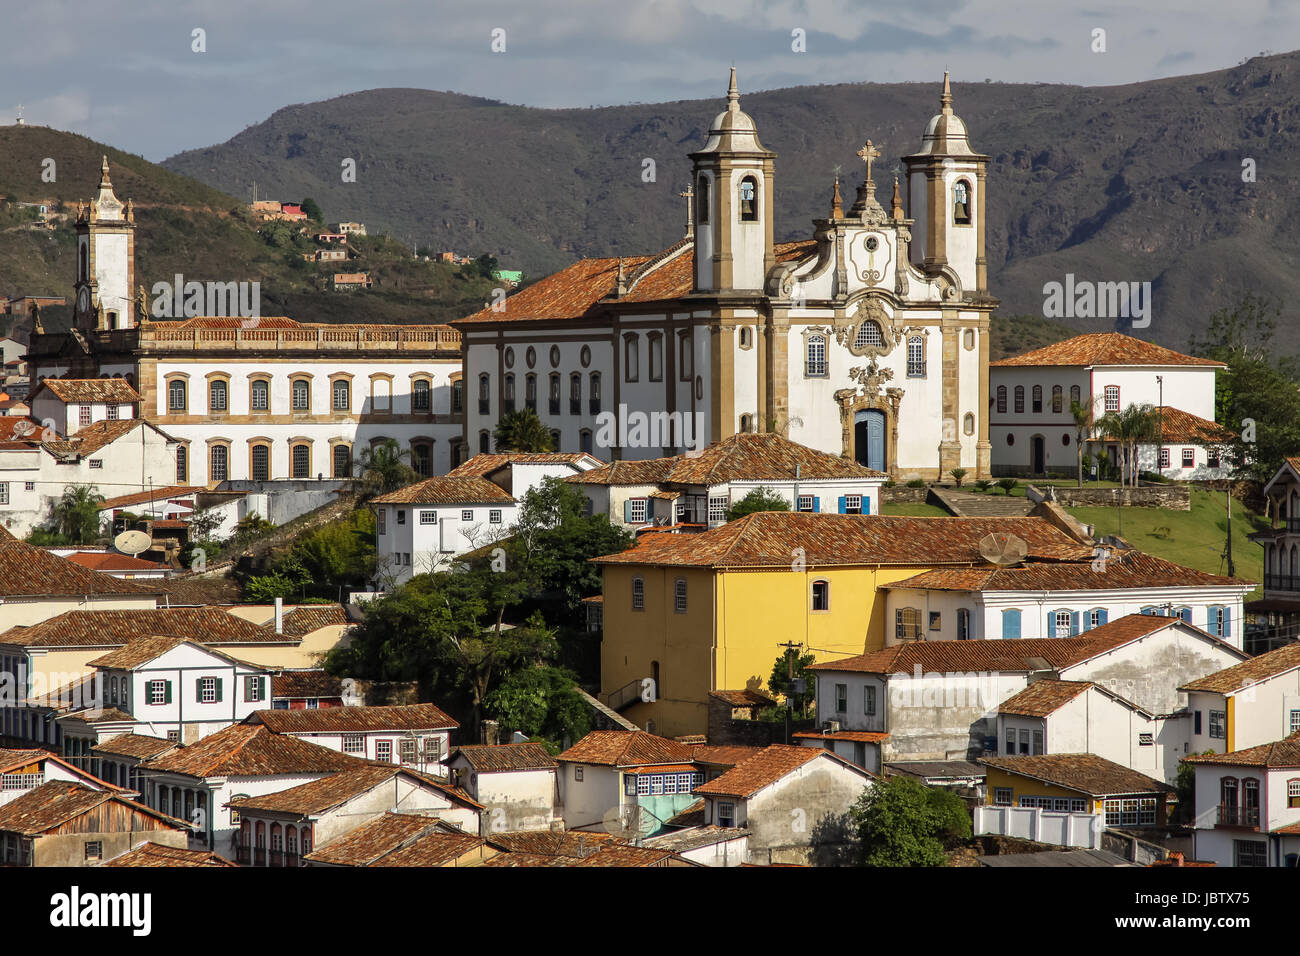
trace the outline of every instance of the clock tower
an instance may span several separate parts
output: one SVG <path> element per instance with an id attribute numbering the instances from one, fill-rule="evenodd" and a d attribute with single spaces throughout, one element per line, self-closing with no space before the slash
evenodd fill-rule
<path id="1" fill-rule="evenodd" d="M 110 179 L 108 162 L 105 156 L 101 168 L 101 179 L 95 196 L 86 206 L 79 202 L 76 226 L 77 244 L 77 275 L 74 291 L 74 326 L 84 331 L 125 329 L 136 327 L 132 291 L 134 284 L 134 210 L 130 199 L 124 204 L 115 196 Z"/>

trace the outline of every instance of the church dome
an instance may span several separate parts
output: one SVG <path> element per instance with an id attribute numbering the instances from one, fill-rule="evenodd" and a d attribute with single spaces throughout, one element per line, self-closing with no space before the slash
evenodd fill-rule
<path id="1" fill-rule="evenodd" d="M 940 113 L 932 117 L 926 127 L 918 155 L 976 155 L 969 143 L 966 125 L 952 110 L 952 96 L 948 73 L 945 71 Z"/>
<path id="2" fill-rule="evenodd" d="M 740 109 L 735 67 L 731 67 L 727 108 L 716 116 L 711 125 L 707 141 L 700 152 L 757 153 L 764 154 L 768 153 L 759 140 L 755 123 L 751 116 Z"/>

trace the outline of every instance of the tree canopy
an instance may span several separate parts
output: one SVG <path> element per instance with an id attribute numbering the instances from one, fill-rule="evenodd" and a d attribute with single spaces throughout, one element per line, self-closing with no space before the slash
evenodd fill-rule
<path id="1" fill-rule="evenodd" d="M 780 495 L 768 487 L 761 487 L 752 490 L 732 506 L 727 513 L 727 520 L 732 521 L 752 513 L 769 511 L 778 512 L 788 512 L 790 508 L 789 503 Z"/>
<path id="2" fill-rule="evenodd" d="M 100 510 L 105 500 L 94 485 L 70 485 L 65 487 L 61 497 L 52 504 L 52 516 L 55 529 L 68 544 L 85 544 L 94 542 L 101 534 Z"/>
<path id="3" fill-rule="evenodd" d="M 494 445 L 498 452 L 536 453 L 554 451 L 551 434 L 533 410 L 528 407 L 504 414 L 500 417 L 493 433 Z"/>
<path id="4" fill-rule="evenodd" d="M 857 829 L 861 864 L 868 866 L 941 866 L 945 864 L 945 850 L 970 837 L 972 830 L 970 814 L 963 800 L 955 794 L 938 788 L 931 788 L 912 778 L 899 775 L 878 779 L 864 791 L 849 813 Z"/>

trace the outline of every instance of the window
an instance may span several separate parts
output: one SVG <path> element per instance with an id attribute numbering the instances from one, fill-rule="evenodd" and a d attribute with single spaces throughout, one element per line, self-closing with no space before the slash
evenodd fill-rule
<path id="1" fill-rule="evenodd" d="M 30 492 L 35 490 L 35 481 L 28 481 L 24 483 L 24 491 Z M 183 448 L 179 450 L 183 450 Z"/>
<path id="2" fill-rule="evenodd" d="M 1026 728 L 1022 728 L 1018 730 L 1019 744 L 1018 754 L 1026 755 L 1030 755 L 1030 731 Z"/>
<path id="3" fill-rule="evenodd" d="M 0 482 L 0 505 L 6 505 L 10 503 L 9 488 L 9 482 Z"/>
<path id="4" fill-rule="evenodd" d="M 1043 408 L 1043 395 L 1041 385 L 1033 385 L 1031 393 L 1031 413 L 1041 413 Z"/>
<path id="5" fill-rule="evenodd" d="M 423 742 L 424 746 L 424 760 L 427 762 L 437 762 L 441 760 L 442 756 L 442 739 L 435 735 L 424 738 Z"/>
<path id="6" fill-rule="evenodd" d="M 1014 412 L 1017 414 L 1023 414 L 1025 409 L 1025 398 L 1024 387 L 1017 385 L 1014 391 Z"/>
<path id="7" fill-rule="evenodd" d="M 1209 713 L 1209 734 L 1210 738 L 1226 739 L 1226 712 L 1210 710 Z"/>
<path id="8" fill-rule="evenodd" d="M 228 463 L 229 449 L 223 445 L 213 445 L 210 450 L 210 457 L 209 480 L 215 482 L 228 480 Z"/>
<path id="9" fill-rule="evenodd" d="M 996 392 L 996 409 L 999 414 L 1005 414 L 1007 411 L 1007 389 L 1005 385 L 998 385 Z"/>
<path id="10" fill-rule="evenodd" d="M 163 680 L 153 680 L 146 683 L 146 694 L 149 705 L 160 705 L 170 703 L 171 699 L 171 687 L 170 682 Z"/>
<path id="11" fill-rule="evenodd" d="M 115 404 L 110 404 L 106 406 L 106 416 L 108 420 L 117 420 L 119 417 L 119 406 Z"/>
<path id="12" fill-rule="evenodd" d="M 98 861 L 102 859 L 103 855 L 103 850 L 102 841 L 86 841 L 84 844 L 84 861 Z"/>
<path id="13" fill-rule="evenodd" d="M 719 522 L 725 522 L 729 503 L 728 497 L 710 497 L 708 500 L 708 520 L 710 523 Z"/>
<path id="14" fill-rule="evenodd" d="M 1002 639 L 1018 639 L 1021 635 L 1021 619 L 1022 615 L 1020 609 L 1007 609 L 1002 612 Z"/>
<path id="15" fill-rule="evenodd" d="M 751 433 L 753 430 L 753 417 L 747 413 L 740 416 L 739 429 L 740 433 Z"/>
<path id="16" fill-rule="evenodd" d="M 1300 808 L 1300 779 L 1292 779 L 1287 781 L 1287 808 Z"/>
<path id="17" fill-rule="evenodd" d="M 572 416 L 581 414 L 581 401 L 582 381 L 580 373 L 573 373 L 570 377 L 570 389 L 569 412 Z"/>
<path id="18" fill-rule="evenodd" d="M 1104 814 L 1106 826 L 1131 826 L 1154 825 L 1156 821 L 1156 800 L 1152 798 L 1127 798 L 1123 799 L 1108 799 L 1104 801 Z"/>
<path id="19" fill-rule="evenodd" d="M 103 465 L 103 459 L 90 459 L 88 463 L 91 469 L 102 469 Z"/>
<path id="20" fill-rule="evenodd" d="M 417 412 L 431 412 L 431 383 L 426 379 L 417 379 L 412 384 L 412 411 Z"/>
<path id="21" fill-rule="evenodd" d="M 265 700 L 263 678 L 259 676 L 246 676 L 244 679 L 244 700 L 248 702 L 258 702 Z"/>
<path id="22" fill-rule="evenodd" d="M 392 740 L 376 740 L 376 761 L 392 763 Z"/>
<path id="23" fill-rule="evenodd" d="M 942 626 L 942 617 L 941 612 L 935 611 L 931 611 L 928 613 L 929 621 L 929 630 L 934 631 L 941 630 Z"/>
<path id="24" fill-rule="evenodd" d="M 997 806 L 1012 806 L 1013 792 L 1011 788 L 1000 788 L 995 788 L 994 795 L 994 804 Z"/>
<path id="25" fill-rule="evenodd" d="M 502 509 L 489 509 L 489 524 L 495 524 L 502 523 L 503 517 Z"/>
<path id="26" fill-rule="evenodd" d="M 644 610 L 644 580 L 640 577 L 634 577 L 632 581 L 632 606 L 633 610 Z"/>
<path id="27" fill-rule="evenodd" d="M 816 501 L 815 496 L 809 495 L 799 495 L 797 501 L 797 510 L 800 512 L 807 512 L 811 513 L 816 511 Z"/>
<path id="28" fill-rule="evenodd" d="M 1104 387 L 1104 411 L 1109 412 L 1118 412 L 1120 409 L 1120 390 L 1119 386 L 1109 385 Z"/>
<path id="29" fill-rule="evenodd" d="M 1081 393 L 1080 386 L 1076 385 L 1071 386 L 1069 395 L 1071 403 L 1077 404 L 1080 403 Z"/>
<path id="30" fill-rule="evenodd" d="M 1289 732 L 1292 733 L 1300 732 L 1300 709 L 1291 709 L 1289 715 Z"/>
<path id="31" fill-rule="evenodd" d="M 1139 733 L 1139 746 L 1154 746 L 1154 735 L 1151 733 Z"/>
<path id="32" fill-rule="evenodd" d="M 1207 451 L 1207 458 L 1206 467 L 1213 469 L 1221 468 L 1221 457 L 1220 452 L 1216 449 L 1211 449 Z"/>
<path id="33" fill-rule="evenodd" d="M 260 444 L 252 446 L 251 453 L 251 478 L 256 481 L 269 481 L 269 462 L 270 450 L 267 445 Z"/>
<path id="34" fill-rule="evenodd" d="M 1042 755 L 1044 752 L 1044 731 L 1040 728 L 1032 729 L 1032 755 Z"/>
<path id="35" fill-rule="evenodd" d="M 395 510 L 397 524 L 400 526 L 406 524 L 406 511 L 400 507 Z"/>
<path id="36" fill-rule="evenodd" d="M 293 411 L 308 411 L 310 404 L 309 399 L 310 395 L 309 384 L 306 379 L 296 379 L 292 382 L 291 389 L 291 407 Z"/>
<path id="37" fill-rule="evenodd" d="M 200 703 L 214 703 L 219 701 L 218 690 L 217 692 L 218 682 L 216 678 L 206 677 L 198 679 L 198 692 L 197 696 Z"/>
<path id="38" fill-rule="evenodd" d="M 429 442 L 413 442 L 411 446 L 411 463 L 413 469 L 419 477 L 430 477 L 432 473 L 433 448 Z"/>
<path id="39" fill-rule="evenodd" d="M 861 495 L 846 495 L 844 498 L 844 514 L 863 514 L 862 503 L 863 500 Z"/>
<path id="40" fill-rule="evenodd" d="M 973 413 L 966 413 L 963 420 L 963 430 L 965 435 L 969 436 L 973 435 L 975 431 L 975 419 Z"/>
<path id="41" fill-rule="evenodd" d="M 647 510 L 648 500 L 644 498 L 633 498 L 627 500 L 626 507 L 626 518 L 628 523 L 635 524 L 644 524 L 647 520 Z"/>
<path id="42" fill-rule="evenodd" d="M 806 346 L 806 377 L 827 377 L 826 344 L 825 336 L 818 334 L 808 336 Z"/>
<path id="43" fill-rule="evenodd" d="M 1233 840 L 1234 866 L 1241 867 L 1267 867 L 1266 843 L 1262 841 Z"/>
<path id="44" fill-rule="evenodd" d="M 745 222 L 753 222 L 758 221 L 758 201 L 757 184 L 755 178 L 751 176 L 746 176 L 739 182 L 739 199 L 740 221 Z"/>
<path id="45" fill-rule="evenodd" d="M 1183 468 L 1193 468 L 1195 465 L 1195 448 L 1183 448 L 1181 451 L 1181 463 Z"/>
<path id="46" fill-rule="evenodd" d="M 291 478 L 310 478 L 310 445 L 302 442 L 291 447 L 291 463 L 292 467 Z"/>
<path id="47" fill-rule="evenodd" d="M 559 415 L 561 403 L 561 379 L 559 373 L 550 373 L 548 381 L 548 411 L 550 415 Z"/>
<path id="48" fill-rule="evenodd" d="M 435 511 L 427 511 L 423 510 L 419 512 L 419 523 L 422 525 L 436 525 L 438 522 L 438 513 Z"/>
<path id="49" fill-rule="evenodd" d="M 479 434 L 479 452 L 482 454 L 488 454 L 490 450 L 490 433 L 486 430 L 481 430 Z"/>
<path id="50" fill-rule="evenodd" d="M 700 177 L 696 198 L 697 224 L 708 224 L 710 220 L 709 204 L 710 184 L 710 180 L 704 177 Z"/>
<path id="51" fill-rule="evenodd" d="M 847 713 L 848 707 L 848 685 L 843 683 L 837 683 L 835 686 L 836 713 Z"/>
<path id="52" fill-rule="evenodd" d="M 864 715 L 869 716 L 875 716 L 877 712 L 877 687 L 873 685 L 866 685 L 864 688 Z"/>
<path id="53" fill-rule="evenodd" d="M 728 801 L 718 801 L 718 826 L 728 828 L 735 826 L 735 803 Z"/>
<path id="54" fill-rule="evenodd" d="M 478 410 L 480 415 L 485 415 L 490 413 L 490 376 L 485 373 L 479 376 Z"/>
<path id="55" fill-rule="evenodd" d="M 1051 629 L 1050 637 L 1059 638 L 1068 637 L 1072 636 L 1072 614 L 1069 610 L 1063 609 L 1052 612 Z"/>
<path id="56" fill-rule="evenodd" d="M 829 611 L 829 582 L 824 580 L 812 581 L 811 590 L 811 609 L 814 611 Z"/>
<path id="57" fill-rule="evenodd" d="M 674 580 L 674 609 L 675 613 L 685 613 L 687 610 L 687 582 L 683 579 L 679 578 Z"/>
<path id="58" fill-rule="evenodd" d="M 350 390 L 350 382 L 345 379 L 336 379 L 332 385 L 332 407 L 334 411 L 350 411 L 351 407 Z M 415 382 L 417 397 L 419 390 L 419 386 L 424 384 L 427 398 L 427 382 Z"/>
<path id="59" fill-rule="evenodd" d="M 1106 609 L 1100 608 L 1096 608 L 1085 613 L 1085 629 L 1095 628 L 1107 623 L 1107 613 Z"/>
<path id="60" fill-rule="evenodd" d="M 211 413 L 225 412 L 228 408 L 228 386 L 225 380 L 214 380 L 209 383 L 209 409 Z"/>
<path id="61" fill-rule="evenodd" d="M 1207 633 L 1223 638 L 1231 637 L 1230 616 L 1230 609 L 1224 606 L 1209 606 L 1207 610 Z"/>
<path id="62" fill-rule="evenodd" d="M 855 347 L 860 350 L 868 347 L 881 348 L 885 345 L 880 325 L 872 319 L 863 322 L 857 331 L 855 338 Z"/>
<path id="63" fill-rule="evenodd" d="M 528 373 L 525 377 L 525 407 L 531 411 L 536 412 L 537 404 L 537 377 L 535 373 Z"/>
<path id="64" fill-rule="evenodd" d="M 679 365 L 679 379 L 683 382 L 690 382 L 693 372 L 693 360 L 691 340 L 690 335 L 682 333 L 679 337 L 678 345 Z"/>
<path id="65" fill-rule="evenodd" d="M 335 445 L 332 452 L 333 478 L 346 478 L 351 476 L 351 449 L 349 445 L 340 443 Z"/>
<path id="66" fill-rule="evenodd" d="M 1052 388 L 1052 396 L 1051 409 L 1053 414 L 1059 414 L 1063 412 L 1064 406 L 1064 398 L 1063 387 L 1055 384 Z"/>
<path id="67" fill-rule="evenodd" d="M 453 414 L 458 414 L 464 411 L 464 382 L 458 379 L 452 383 L 451 395 L 452 403 L 451 410 Z"/>
<path id="68" fill-rule="evenodd" d="M 970 609 L 962 608 L 957 609 L 957 640 L 966 640 L 970 638 Z"/>
<path id="69" fill-rule="evenodd" d="M 575 782 L 582 782 L 584 778 L 584 768 L 580 766 L 576 766 L 574 769 L 574 778 Z"/>
<path id="70" fill-rule="evenodd" d="M 255 380 L 250 383 L 250 409 L 256 411 L 265 411 L 269 409 L 269 383 L 264 380 Z"/>
<path id="71" fill-rule="evenodd" d="M 920 336 L 913 336 L 908 338 L 907 349 L 907 376 L 913 378 L 926 377 L 926 366 L 924 348 L 924 339 Z"/>
<path id="72" fill-rule="evenodd" d="M 473 522 L 473 512 L 471 509 L 461 510 L 461 522 Z"/>
<path id="73" fill-rule="evenodd" d="M 590 375 L 589 387 L 590 385 L 589 412 L 594 415 L 600 413 L 602 397 L 601 392 L 601 376 L 599 372 L 593 372 Z"/>
<path id="74" fill-rule="evenodd" d="M 661 336 L 652 336 L 649 341 L 649 381 L 662 381 L 663 375 L 663 341 Z"/>
<path id="75" fill-rule="evenodd" d="M 78 420 L 80 426 L 85 426 L 91 424 L 92 410 L 90 405 L 86 404 L 82 404 L 78 406 Z"/>
<path id="76" fill-rule="evenodd" d="M 625 349 L 625 381 L 634 382 L 638 380 L 639 370 L 639 340 L 635 334 L 630 334 L 625 337 L 624 345 Z"/>
<path id="77" fill-rule="evenodd" d="M 187 406 L 186 389 L 186 384 L 184 380 L 174 379 L 168 384 L 168 410 L 171 412 L 184 412 Z"/>
<path id="78" fill-rule="evenodd" d="M 1159 450 L 1159 467 L 1161 470 L 1170 468 L 1170 448 L 1161 447 Z"/>
<path id="79" fill-rule="evenodd" d="M 399 741 L 399 759 L 402 764 L 411 764 L 416 762 L 418 750 L 416 740 L 405 738 Z"/>
<path id="80" fill-rule="evenodd" d="M 921 613 L 918 608 L 896 608 L 895 617 L 895 635 L 898 640 L 919 640 L 921 635 Z"/>
<path id="81" fill-rule="evenodd" d="M 954 184 L 953 193 L 953 223 L 960 225 L 966 225 L 971 223 L 971 210 L 970 187 L 967 181 L 959 180 Z"/>

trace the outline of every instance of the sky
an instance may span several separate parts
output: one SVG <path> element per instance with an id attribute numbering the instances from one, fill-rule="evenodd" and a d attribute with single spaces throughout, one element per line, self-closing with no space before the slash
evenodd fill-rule
<path id="1" fill-rule="evenodd" d="M 21 103 L 25 121 L 77 132 L 154 161 L 226 140 L 283 107 L 386 86 L 452 91 L 537 107 L 578 107 L 719 97 L 730 65 L 737 67 L 742 92 L 820 83 L 934 81 L 950 69 L 954 83 L 991 81 L 1113 85 L 1228 68 L 1261 53 L 1282 53 L 1300 47 L 1300 5 L 1289 0 L 1164 0 L 1064 3 L 1057 0 L 906 0 L 887 4 L 837 0 L 513 0 L 118 0 L 0 0 L 0 30 L 6 37 L 0 123 L 12 123 Z"/>

